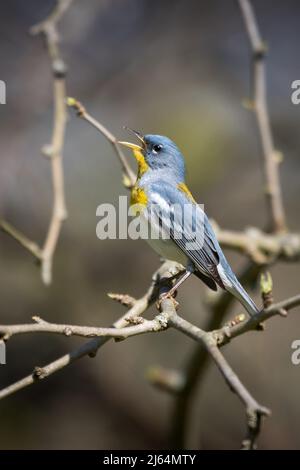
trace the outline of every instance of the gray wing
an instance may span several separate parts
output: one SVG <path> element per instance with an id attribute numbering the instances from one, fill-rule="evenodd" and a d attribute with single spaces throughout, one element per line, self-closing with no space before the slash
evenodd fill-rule
<path id="1" fill-rule="evenodd" d="M 185 194 L 168 183 L 162 181 L 151 184 L 149 194 L 148 201 L 153 208 L 152 213 L 156 214 L 160 224 L 164 229 L 168 230 L 170 237 L 192 262 L 202 275 L 216 282 L 220 287 L 225 288 L 217 268 L 220 262 L 220 257 L 224 257 L 209 221 L 201 207 L 187 198 Z M 214 286 L 210 285 L 211 289 Z"/>

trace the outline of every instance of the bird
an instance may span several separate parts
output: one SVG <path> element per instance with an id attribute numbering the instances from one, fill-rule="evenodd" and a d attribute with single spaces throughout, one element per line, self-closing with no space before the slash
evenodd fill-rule
<path id="1" fill-rule="evenodd" d="M 258 314 L 260 310 L 240 283 L 230 266 L 220 246 L 209 219 L 201 206 L 197 204 L 185 181 L 186 177 L 185 160 L 183 155 L 177 146 L 172 140 L 165 136 L 150 134 L 143 135 L 138 131 L 126 128 L 134 134 L 138 140 L 139 144 L 122 141 L 117 141 L 120 145 L 130 148 L 137 161 L 138 167 L 136 181 L 131 190 L 131 205 L 138 204 L 140 213 L 150 226 L 156 236 L 150 236 L 147 240 L 151 246 L 162 258 L 176 262 L 182 265 L 184 270 L 180 272 L 181 276 L 170 290 L 163 297 L 172 297 L 182 283 L 193 274 L 201 280 L 211 289 L 215 291 L 220 288 L 229 292 L 242 304 L 250 316 Z"/>

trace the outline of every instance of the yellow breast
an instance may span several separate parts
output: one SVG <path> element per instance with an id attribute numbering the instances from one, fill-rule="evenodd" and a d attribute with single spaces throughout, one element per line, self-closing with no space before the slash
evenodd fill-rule
<path id="1" fill-rule="evenodd" d="M 136 206 L 135 214 L 137 214 L 143 210 L 146 206 L 148 201 L 148 198 L 144 190 L 137 185 L 136 185 L 132 188 L 131 193 L 130 206 Z"/>

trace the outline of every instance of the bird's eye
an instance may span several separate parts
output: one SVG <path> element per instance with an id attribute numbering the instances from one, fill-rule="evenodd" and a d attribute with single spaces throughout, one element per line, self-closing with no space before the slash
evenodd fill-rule
<path id="1" fill-rule="evenodd" d="M 153 152 L 155 153 L 159 153 L 161 150 L 163 146 L 161 144 L 157 144 L 153 146 Z"/>

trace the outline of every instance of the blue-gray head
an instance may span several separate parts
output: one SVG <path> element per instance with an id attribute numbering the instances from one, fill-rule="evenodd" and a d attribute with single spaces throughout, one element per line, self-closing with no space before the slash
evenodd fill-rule
<path id="1" fill-rule="evenodd" d="M 139 140 L 141 145 L 134 144 L 126 142 L 118 142 L 121 144 L 132 149 L 139 166 L 139 175 L 141 175 L 148 170 L 164 170 L 173 176 L 178 180 L 183 181 L 185 174 L 185 165 L 183 156 L 174 142 L 167 137 L 158 135 L 147 134 L 143 136 L 137 132 L 133 131 Z"/>

